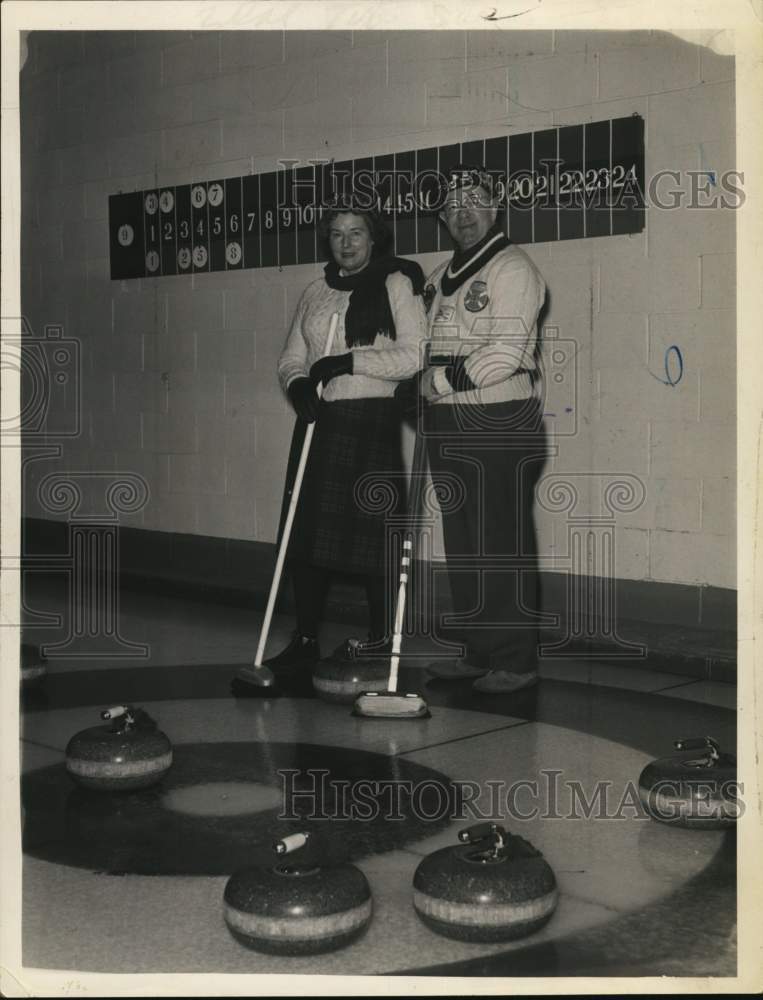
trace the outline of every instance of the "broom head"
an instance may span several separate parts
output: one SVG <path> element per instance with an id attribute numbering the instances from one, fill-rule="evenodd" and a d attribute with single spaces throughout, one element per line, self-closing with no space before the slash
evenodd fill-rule
<path id="1" fill-rule="evenodd" d="M 419 695 L 411 693 L 388 692 L 364 692 L 355 700 L 353 708 L 353 715 L 369 718 L 403 719 L 420 718 L 428 718 L 431 714 L 425 701 Z"/>

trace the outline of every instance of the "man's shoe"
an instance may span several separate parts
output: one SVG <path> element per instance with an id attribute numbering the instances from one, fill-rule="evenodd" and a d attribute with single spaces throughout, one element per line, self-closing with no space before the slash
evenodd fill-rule
<path id="1" fill-rule="evenodd" d="M 455 680 L 475 678 L 480 678 L 488 672 L 486 668 L 479 667 L 468 659 L 460 658 L 436 660 L 427 665 L 426 672 L 432 679 L 449 680 Z"/>
<path id="2" fill-rule="evenodd" d="M 317 639 L 295 634 L 290 643 L 280 653 L 275 656 L 263 661 L 263 665 L 273 669 L 285 668 L 311 665 L 321 659 L 320 649 Z"/>
<path id="3" fill-rule="evenodd" d="M 484 676 L 474 681 L 473 689 L 482 693 L 492 693 L 496 694 L 509 693 L 514 693 L 537 684 L 538 680 L 538 675 L 536 671 L 520 673 L 499 670 L 490 671 Z"/>

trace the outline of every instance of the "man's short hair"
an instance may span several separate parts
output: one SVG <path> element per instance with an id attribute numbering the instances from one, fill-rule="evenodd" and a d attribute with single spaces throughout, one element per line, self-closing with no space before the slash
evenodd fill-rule
<path id="1" fill-rule="evenodd" d="M 448 172 L 447 179 L 447 188 L 448 192 L 461 189 L 483 188 L 488 195 L 492 198 L 494 192 L 493 185 L 493 179 L 482 165 L 459 163 Z"/>

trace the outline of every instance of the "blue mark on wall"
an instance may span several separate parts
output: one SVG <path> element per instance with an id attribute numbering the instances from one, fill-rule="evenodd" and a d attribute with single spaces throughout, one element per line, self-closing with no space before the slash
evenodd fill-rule
<path id="1" fill-rule="evenodd" d="M 676 345 L 672 345 L 665 351 L 664 362 L 664 377 L 656 375 L 650 371 L 650 374 L 659 381 L 666 385 L 673 387 L 677 385 L 681 380 L 684 372 L 684 366 L 682 354 L 680 348 Z"/>

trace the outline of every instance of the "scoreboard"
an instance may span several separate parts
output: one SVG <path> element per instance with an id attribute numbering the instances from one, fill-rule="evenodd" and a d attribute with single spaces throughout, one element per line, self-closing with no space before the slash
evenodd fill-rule
<path id="1" fill-rule="evenodd" d="M 634 116 L 338 162 L 284 160 L 279 171 L 113 195 L 109 199 L 111 279 L 126 279 L 311 263 L 323 259 L 317 225 L 322 213 L 350 190 L 381 212 L 394 235 L 394 253 L 404 255 L 451 249 L 450 238 L 436 218 L 445 198 L 447 173 L 459 162 L 484 165 L 493 178 L 509 238 L 518 244 L 635 233 L 644 229 L 644 121 Z"/>

